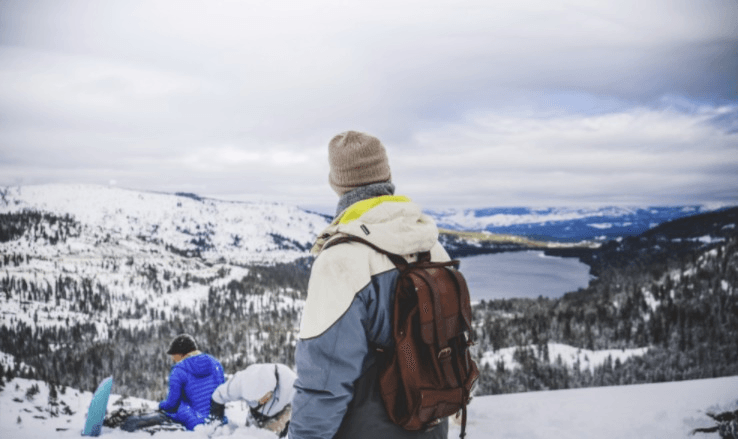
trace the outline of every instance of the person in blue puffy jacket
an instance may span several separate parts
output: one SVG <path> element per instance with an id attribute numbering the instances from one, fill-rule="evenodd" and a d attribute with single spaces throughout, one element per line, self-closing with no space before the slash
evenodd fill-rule
<path id="1" fill-rule="evenodd" d="M 172 367 L 169 378 L 169 388 L 167 398 L 159 403 L 160 412 L 149 415 L 129 417 L 121 428 L 127 431 L 134 431 L 141 428 L 174 421 L 183 425 L 189 430 L 193 430 L 196 426 L 207 422 L 211 408 L 211 397 L 216 388 L 225 381 L 224 371 L 220 362 L 212 356 L 199 351 L 196 343 L 192 336 L 185 334 L 180 334 L 171 343 L 167 352 L 175 363 Z"/>
<path id="2" fill-rule="evenodd" d="M 196 426 L 205 422 L 210 412 L 211 397 L 216 388 L 225 381 L 223 368 L 220 362 L 210 355 L 200 352 L 194 339 L 189 334 L 181 334 L 173 340 L 167 352 L 175 363 L 171 370 L 169 378 L 169 389 L 167 398 L 159 403 L 159 408 L 165 412 L 172 419 L 184 425 L 188 430 L 192 430 Z"/>

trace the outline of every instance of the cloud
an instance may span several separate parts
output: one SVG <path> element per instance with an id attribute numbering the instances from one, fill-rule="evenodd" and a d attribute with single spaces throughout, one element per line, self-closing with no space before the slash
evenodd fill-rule
<path id="1" fill-rule="evenodd" d="M 627 111 L 593 116 L 575 115 L 542 118 L 501 115 L 497 113 L 479 115 L 465 122 L 417 134 L 409 148 L 414 154 L 397 154 L 393 163 L 393 176 L 417 191 L 425 202 L 439 206 L 455 204 L 477 207 L 484 205 L 516 205 L 643 204 L 689 204 L 709 201 L 736 202 L 738 197 L 738 137 L 710 122 L 717 115 L 735 112 L 738 108 L 703 108 L 695 115 L 669 109 L 636 108 Z M 443 185 L 435 196 L 427 189 L 439 169 Z"/>
<path id="2" fill-rule="evenodd" d="M 738 7 L 733 0 L 695 2 L 658 0 L 584 1 L 447 1 L 303 2 L 278 0 L 269 2 L 79 1 L 0 2 L 0 185 L 60 181 L 107 182 L 113 178 L 121 187 L 194 192 L 243 199 L 264 198 L 302 204 L 331 206 L 336 199 L 327 186 L 326 142 L 338 132 L 353 128 L 376 134 L 387 145 L 398 186 L 432 206 L 483 206 L 493 204 L 653 203 L 735 200 L 735 134 L 738 129 Z"/>

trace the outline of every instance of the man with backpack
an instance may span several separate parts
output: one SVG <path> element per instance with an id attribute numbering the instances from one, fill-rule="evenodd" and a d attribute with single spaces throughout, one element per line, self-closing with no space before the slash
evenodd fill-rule
<path id="1" fill-rule="evenodd" d="M 336 136 L 329 142 L 330 184 L 339 197 L 336 219 L 319 235 L 312 252 L 317 255 L 313 264 L 295 357 L 297 373 L 289 434 L 290 439 L 327 438 L 446 438 L 448 430 L 448 408 L 452 406 L 452 413 L 465 407 L 475 377 L 465 372 L 454 378 L 464 389 L 443 390 L 426 396 L 442 402 L 431 406 L 422 423 L 416 424 L 417 416 L 407 415 L 402 426 L 395 409 L 406 412 L 410 407 L 387 408 L 386 399 L 399 406 L 412 404 L 400 392 L 387 398 L 387 379 L 396 379 L 398 374 L 387 365 L 394 357 L 395 341 L 402 330 L 394 323 L 396 288 L 402 272 L 422 254 L 425 260 L 447 262 L 450 257 L 438 242 L 438 230 L 433 220 L 407 197 L 395 195 L 385 148 L 376 137 L 349 130 Z M 434 329 L 430 337 L 450 345 L 432 354 L 444 359 L 452 357 L 447 353 L 458 350 L 468 363 L 467 344 L 456 339 L 449 341 Z M 471 315 L 467 291 L 465 304 L 454 304 L 457 316 L 463 308 L 468 323 Z M 413 370 L 422 370 L 419 358 L 408 353 L 405 363 Z M 446 362 L 450 374 L 469 365 Z M 454 317 L 448 327 L 471 332 Z M 444 392 L 454 392 L 457 405 L 444 403 L 450 398 Z M 413 347 L 402 345 L 408 352 Z"/>

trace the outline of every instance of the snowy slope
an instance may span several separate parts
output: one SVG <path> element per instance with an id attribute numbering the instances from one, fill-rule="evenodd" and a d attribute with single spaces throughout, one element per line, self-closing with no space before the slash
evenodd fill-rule
<path id="1" fill-rule="evenodd" d="M 200 198 L 191 194 L 179 195 L 140 192 L 100 186 L 80 185 L 41 185 L 16 187 L 0 191 L 0 214 L 8 214 L 0 225 L 7 231 L 17 222 L 24 221 L 21 235 L 0 239 L 0 298 L 0 324 L 16 330 L 63 329 L 80 330 L 94 341 L 105 340 L 121 328 L 146 328 L 197 312 L 208 302 L 209 293 L 241 280 L 249 273 L 249 265 L 288 262 L 306 256 L 317 233 L 328 224 L 325 217 L 296 208 L 274 203 L 233 203 Z M 267 291 L 241 295 L 239 306 L 256 311 L 301 308 L 303 301 L 295 299 L 297 291 Z M 14 358 L 0 353 L 0 364 L 13 365 Z M 51 214 L 41 218 L 38 212 Z"/>
<path id="2" fill-rule="evenodd" d="M 85 422 L 87 410 L 92 397 L 92 392 L 85 392 L 66 387 L 63 394 L 57 389 L 57 398 L 50 398 L 50 389 L 46 382 L 16 378 L 5 386 L 4 390 L 0 393 L 0 437 L 10 439 L 47 439 L 51 437 L 80 437 Z M 229 427 L 216 429 L 203 426 L 193 433 L 182 431 L 163 431 L 156 434 L 156 438 L 202 438 L 228 436 L 245 439 L 273 439 L 277 437 L 273 433 L 245 425 L 247 406 L 240 403 L 232 403 L 227 406 L 226 414 L 232 422 Z M 151 438 L 152 435 L 144 431 L 131 433 L 118 429 L 103 427 L 101 438 Z M 158 402 L 134 398 L 125 398 L 125 406 L 131 408 L 145 408 L 156 411 Z M 108 413 L 116 409 L 122 397 L 112 393 L 108 403 Z M 29 396 L 30 391 L 35 385 L 39 392 Z"/>
<path id="3" fill-rule="evenodd" d="M 693 437 L 688 434 L 694 428 L 712 426 L 712 422 L 704 413 L 708 411 L 718 412 L 738 409 L 738 377 L 627 386 L 608 387 L 501 395 L 477 398 L 470 405 L 469 438 L 572 439 L 594 438 L 601 439 L 664 439 Z M 707 435 L 703 437 L 717 439 L 717 435 Z M 455 437 L 452 431 L 448 437 Z"/>
<path id="4" fill-rule="evenodd" d="M 205 260 L 224 260 L 240 264 L 288 261 L 306 255 L 316 235 L 328 222 L 326 217 L 291 206 L 275 203 L 241 203 L 204 199 L 192 194 L 177 195 L 134 191 L 110 187 L 87 185 L 66 185 L 59 184 L 15 187 L 8 189 L 0 201 L 0 214 L 30 210 L 53 213 L 60 216 L 70 215 L 84 226 L 89 234 L 101 240 L 139 238 L 147 241 L 170 246 L 183 251 L 199 251 Z"/>
<path id="5" fill-rule="evenodd" d="M 474 399 L 469 407 L 468 438 L 573 439 L 591 438 L 604 439 L 665 439 L 693 437 L 688 434 L 694 428 L 712 426 L 712 421 L 704 414 L 709 411 L 718 412 L 738 409 L 738 377 L 667 383 L 540 392 L 478 397 Z M 68 388 L 50 405 L 48 386 L 44 382 L 16 379 L 6 385 L 0 396 L 0 437 L 11 439 L 47 439 L 51 437 L 79 437 L 91 396 L 91 392 L 81 392 Z M 229 429 L 215 430 L 203 428 L 192 433 L 180 432 L 162 432 L 155 434 L 156 438 L 202 438 L 227 436 L 244 439 L 274 439 L 275 434 L 244 426 L 245 412 L 240 403 L 230 403 L 226 413 L 233 425 Z M 101 437 L 112 439 L 152 438 L 147 432 L 130 433 L 105 427 Z M 448 438 L 458 437 L 460 427 L 452 424 Z M 109 404 L 109 411 L 120 397 L 112 394 Z M 35 384 L 40 390 L 29 398 L 29 389 Z M 153 406 L 155 402 L 138 400 L 139 404 Z M 718 439 L 716 434 L 695 436 Z"/>

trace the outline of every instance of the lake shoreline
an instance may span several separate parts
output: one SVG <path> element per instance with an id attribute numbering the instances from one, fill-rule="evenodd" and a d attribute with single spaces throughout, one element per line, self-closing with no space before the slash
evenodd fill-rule
<path id="1" fill-rule="evenodd" d="M 493 253 L 457 258 L 461 261 L 460 269 L 469 284 L 470 294 L 472 301 L 520 298 L 536 298 L 540 296 L 557 299 L 567 293 L 586 287 L 593 277 L 590 273 L 590 267 L 576 258 L 563 257 L 547 255 L 543 250 L 527 250 L 523 251 Z"/>

